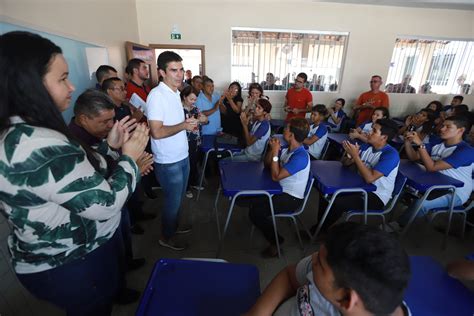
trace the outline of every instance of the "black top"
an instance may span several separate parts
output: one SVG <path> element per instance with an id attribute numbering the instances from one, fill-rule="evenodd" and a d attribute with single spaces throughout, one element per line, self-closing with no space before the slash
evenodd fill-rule
<path id="1" fill-rule="evenodd" d="M 222 127 L 224 132 L 230 134 L 239 138 L 242 138 L 243 132 L 241 123 L 240 118 L 240 113 L 236 113 L 232 108 L 232 107 L 227 99 L 224 99 L 223 103 L 226 108 L 226 113 L 221 113 L 221 121 Z M 239 97 L 234 97 L 233 100 L 235 103 L 239 102 L 243 102 L 243 99 Z"/>

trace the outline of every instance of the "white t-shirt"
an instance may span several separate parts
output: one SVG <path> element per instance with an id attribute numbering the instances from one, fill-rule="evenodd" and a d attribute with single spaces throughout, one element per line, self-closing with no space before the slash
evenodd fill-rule
<path id="1" fill-rule="evenodd" d="M 179 90 L 175 92 L 164 83 L 162 82 L 149 93 L 147 100 L 147 109 L 146 114 L 149 121 L 162 121 L 164 126 L 170 126 L 182 123 L 185 120 L 183 108 L 180 98 Z M 165 138 L 157 139 L 151 138 L 151 145 L 155 162 L 162 164 L 174 163 L 182 160 L 188 157 L 188 143 L 185 129 L 176 134 Z"/>

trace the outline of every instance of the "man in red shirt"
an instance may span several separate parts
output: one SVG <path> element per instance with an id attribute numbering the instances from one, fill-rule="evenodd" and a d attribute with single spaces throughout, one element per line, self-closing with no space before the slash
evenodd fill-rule
<path id="1" fill-rule="evenodd" d="M 382 80 L 381 76 L 375 75 L 371 77 L 370 86 L 371 90 L 363 93 L 360 95 L 353 109 L 356 120 L 356 126 L 360 125 L 364 122 L 370 119 L 374 108 L 381 107 L 389 108 L 389 99 L 388 95 L 384 92 L 379 89 L 382 84 Z"/>
<path id="2" fill-rule="evenodd" d="M 304 73 L 299 73 L 296 78 L 294 86 L 288 90 L 285 99 L 284 110 L 288 113 L 286 119 L 287 123 L 291 118 L 296 117 L 305 118 L 306 113 L 310 112 L 313 104 L 312 95 L 310 91 L 304 87 L 307 80 L 307 75 Z"/>
<path id="3" fill-rule="evenodd" d="M 126 98 L 128 101 L 135 92 L 145 103 L 151 88 L 145 85 L 145 81 L 149 79 L 149 67 L 144 61 L 140 59 L 134 58 L 129 61 L 126 68 L 126 71 L 130 78 L 127 84 L 126 90 L 127 90 Z"/>

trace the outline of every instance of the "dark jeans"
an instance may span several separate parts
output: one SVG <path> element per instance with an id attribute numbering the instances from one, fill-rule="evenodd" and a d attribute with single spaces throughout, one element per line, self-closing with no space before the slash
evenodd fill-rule
<path id="1" fill-rule="evenodd" d="M 133 258 L 132 240 L 131 231 L 131 225 L 129 212 L 127 208 L 123 206 L 122 210 L 121 221 L 121 229 L 122 237 L 123 241 L 124 251 L 126 262 L 130 262 Z"/>
<path id="2" fill-rule="evenodd" d="M 176 231 L 178 223 L 179 211 L 181 204 L 185 194 L 188 181 L 190 167 L 188 158 L 174 163 L 166 164 L 160 164 L 155 162 L 154 167 L 155 175 L 156 175 L 161 185 L 164 195 L 164 207 L 162 211 L 162 234 L 165 239 L 168 239 L 172 237 Z"/>
<path id="3" fill-rule="evenodd" d="M 112 305 L 113 299 L 117 293 L 119 286 L 119 252 L 122 237 L 119 227 L 110 240 L 98 248 L 79 259 L 73 261 L 56 268 L 37 273 L 25 274 L 17 274 L 19 281 L 35 296 L 40 299 L 45 300 L 65 310 L 69 316 L 74 315 L 80 316 L 85 315 L 95 315 L 99 316 L 110 315 L 112 311 Z"/>
<path id="4" fill-rule="evenodd" d="M 271 215 L 271 211 L 269 202 L 267 196 L 258 196 L 254 197 L 248 197 L 242 198 L 237 201 L 237 204 L 241 206 L 249 206 L 249 216 L 252 222 L 263 234 L 268 242 L 272 244 L 276 244 L 275 237 Z M 272 200 L 275 214 L 287 212 L 296 210 L 303 202 L 303 199 L 299 199 L 286 193 L 272 196 Z M 283 238 L 278 234 L 279 242 L 283 242 Z"/>
<path id="5" fill-rule="evenodd" d="M 187 188 L 189 190 L 190 186 L 193 185 L 198 185 L 199 183 L 198 174 L 199 176 L 198 170 L 199 152 L 199 148 L 196 143 L 195 141 L 190 141 L 188 142 L 189 148 L 189 158 L 190 170 Z"/>
<path id="6" fill-rule="evenodd" d="M 339 195 L 334 202 L 329 212 L 321 229 L 323 232 L 325 231 L 340 218 L 343 213 L 350 210 L 363 210 L 364 206 L 363 199 L 362 195 L 358 193 L 350 193 L 346 195 Z M 377 195 L 372 192 L 368 192 L 368 210 L 380 210 L 384 208 L 384 205 Z M 318 222 L 320 221 L 329 203 L 320 192 L 319 201 Z"/>

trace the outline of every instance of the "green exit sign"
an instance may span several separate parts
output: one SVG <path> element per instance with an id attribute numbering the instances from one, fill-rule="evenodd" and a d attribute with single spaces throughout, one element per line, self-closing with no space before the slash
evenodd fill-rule
<path id="1" fill-rule="evenodd" d="M 171 39 L 174 40 L 181 40 L 181 34 L 177 33 L 173 34 L 171 34 Z"/>

